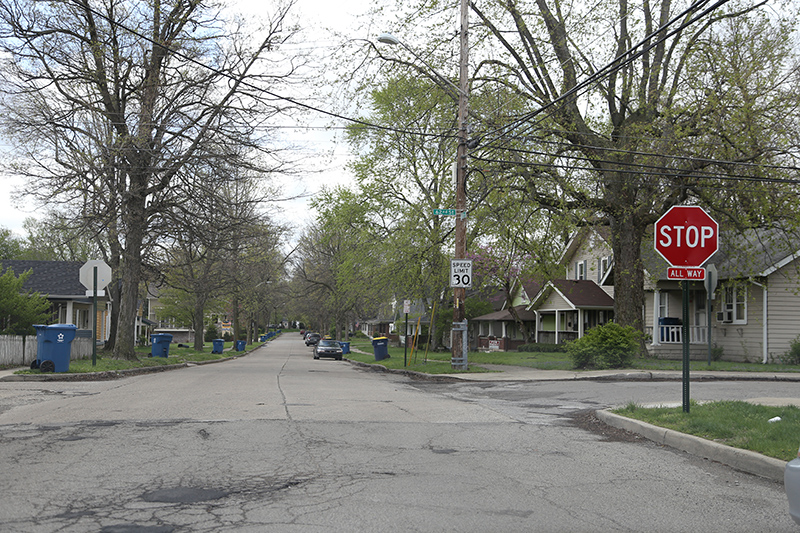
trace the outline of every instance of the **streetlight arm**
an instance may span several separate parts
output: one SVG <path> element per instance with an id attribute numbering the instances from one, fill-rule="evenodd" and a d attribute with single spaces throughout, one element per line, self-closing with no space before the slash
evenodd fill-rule
<path id="1" fill-rule="evenodd" d="M 426 66 L 432 77 L 447 86 L 446 91 L 454 100 L 458 101 L 460 96 L 468 96 L 465 92 L 445 77 L 437 72 L 436 69 L 410 47 L 390 33 L 383 33 L 378 36 L 379 43 L 394 45 L 400 45 Z"/>

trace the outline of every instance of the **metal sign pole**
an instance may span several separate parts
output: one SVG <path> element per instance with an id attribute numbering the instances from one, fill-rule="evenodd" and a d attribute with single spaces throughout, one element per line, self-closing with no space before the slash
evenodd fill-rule
<path id="1" fill-rule="evenodd" d="M 683 412 L 689 413 L 690 409 L 689 403 L 690 401 L 689 369 L 690 363 L 689 351 L 690 347 L 689 340 L 689 328 L 688 324 L 689 320 L 689 282 L 685 280 L 682 283 L 682 300 L 683 314 L 682 335 L 683 357 L 683 400 Z"/>
<path id="2" fill-rule="evenodd" d="M 97 336 L 97 287 L 98 269 L 96 265 L 93 268 L 93 329 L 92 348 L 93 346 L 92 355 L 92 366 L 96 366 Z"/>

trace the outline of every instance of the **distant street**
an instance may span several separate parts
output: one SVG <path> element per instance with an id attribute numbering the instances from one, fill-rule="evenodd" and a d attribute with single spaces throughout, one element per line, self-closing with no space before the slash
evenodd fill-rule
<path id="1" fill-rule="evenodd" d="M 615 404 L 681 401 L 680 382 L 604 382 L 442 383 L 365 370 L 345 362 L 314 359 L 298 333 L 289 333 L 238 360 L 106 382 L 0 382 L 0 532 L 198 532 L 329 531 L 744 532 L 786 532 L 798 530 L 788 515 L 783 486 L 623 434 L 595 432 L 585 413 Z M 768 382 L 693 382 L 692 399 L 728 399 L 800 395 L 796 384 Z"/>

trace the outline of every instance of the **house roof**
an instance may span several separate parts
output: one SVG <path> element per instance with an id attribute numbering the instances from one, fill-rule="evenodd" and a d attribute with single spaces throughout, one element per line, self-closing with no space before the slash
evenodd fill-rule
<path id="1" fill-rule="evenodd" d="M 573 256 L 584 243 L 594 235 L 598 237 L 610 246 L 611 240 L 611 232 L 609 227 L 605 225 L 591 225 L 581 227 L 573 235 L 564 249 L 559 259 L 559 264 L 564 264 L 569 257 Z"/>
<path id="2" fill-rule="evenodd" d="M 513 321 L 515 320 L 509 309 L 505 309 L 477 317 L 470 319 L 473 321 Z M 536 319 L 535 313 L 526 309 L 526 305 L 520 305 L 514 307 L 520 319 L 524 321 L 535 321 Z"/>
<path id="3" fill-rule="evenodd" d="M 725 279 L 768 276 L 800 256 L 800 237 L 781 229 L 774 228 L 770 229 L 753 229 L 742 232 L 720 231 L 719 251 L 707 262 L 716 266 L 719 279 Z M 654 249 L 652 233 L 643 239 L 642 258 L 646 270 L 653 277 L 662 280 L 667 279 L 667 263 Z"/>
<path id="4" fill-rule="evenodd" d="M 10 268 L 17 276 L 29 270 L 33 271 L 23 285 L 23 289 L 39 293 L 52 299 L 57 298 L 82 299 L 86 297 L 86 288 L 81 284 L 79 271 L 84 262 L 78 261 L 43 261 L 21 260 L 2 260 L 0 264 L 0 269 L 3 273 Z"/>
<path id="5" fill-rule="evenodd" d="M 543 288 L 528 308 L 535 308 L 539 306 L 543 300 L 547 298 L 552 290 L 557 291 L 562 297 L 566 301 L 575 308 L 612 309 L 614 305 L 614 300 L 599 286 L 595 282 L 588 280 L 552 280 Z"/>

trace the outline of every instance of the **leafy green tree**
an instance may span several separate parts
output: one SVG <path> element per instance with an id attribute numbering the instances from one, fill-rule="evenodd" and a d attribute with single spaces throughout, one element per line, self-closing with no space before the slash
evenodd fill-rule
<path id="1" fill-rule="evenodd" d="M 765 11 L 763 2 L 739 1 L 710 5 L 682 0 L 641 1 L 617 0 L 582 7 L 557 0 L 511 0 L 493 3 L 469 3 L 474 22 L 470 27 L 470 81 L 478 94 L 493 88 L 514 94 L 507 112 L 502 104 L 494 114 L 471 113 L 473 136 L 481 142 L 470 151 L 470 168 L 480 168 L 489 182 L 526 202 L 594 224 L 609 225 L 614 256 L 615 318 L 641 330 L 644 278 L 641 251 L 649 227 L 673 204 L 702 203 L 715 212 L 726 226 L 745 227 L 782 222 L 797 225 L 796 186 L 786 180 L 800 155 L 794 109 L 800 104 L 796 47 L 794 43 L 796 4 L 783 2 L 779 10 Z M 450 27 L 456 18 L 452 5 L 439 2 L 415 2 L 405 5 L 397 23 L 407 42 L 425 42 L 420 54 L 442 72 L 454 72 L 453 60 L 441 52 L 452 48 Z"/>
<path id="2" fill-rule="evenodd" d="M 27 291 L 23 288 L 24 283 L 31 274 L 30 270 L 17 277 L 10 267 L 0 277 L 0 333 L 13 335 L 34 334 L 33 324 L 44 324 L 50 321 L 50 303 L 45 297 L 33 292 Z"/>
<path id="3" fill-rule="evenodd" d="M 104 256 L 97 245 L 97 236 L 91 233 L 86 226 L 77 226 L 74 220 L 56 211 L 50 211 L 43 219 L 28 218 L 23 222 L 27 234 L 21 258 L 31 260 L 64 261 L 86 261 L 90 259 L 100 258 Z"/>
<path id="4" fill-rule="evenodd" d="M 21 240 L 13 234 L 12 230 L 5 228 L 0 228 L 0 260 L 5 259 L 18 259 L 22 257 L 23 244 Z"/>

